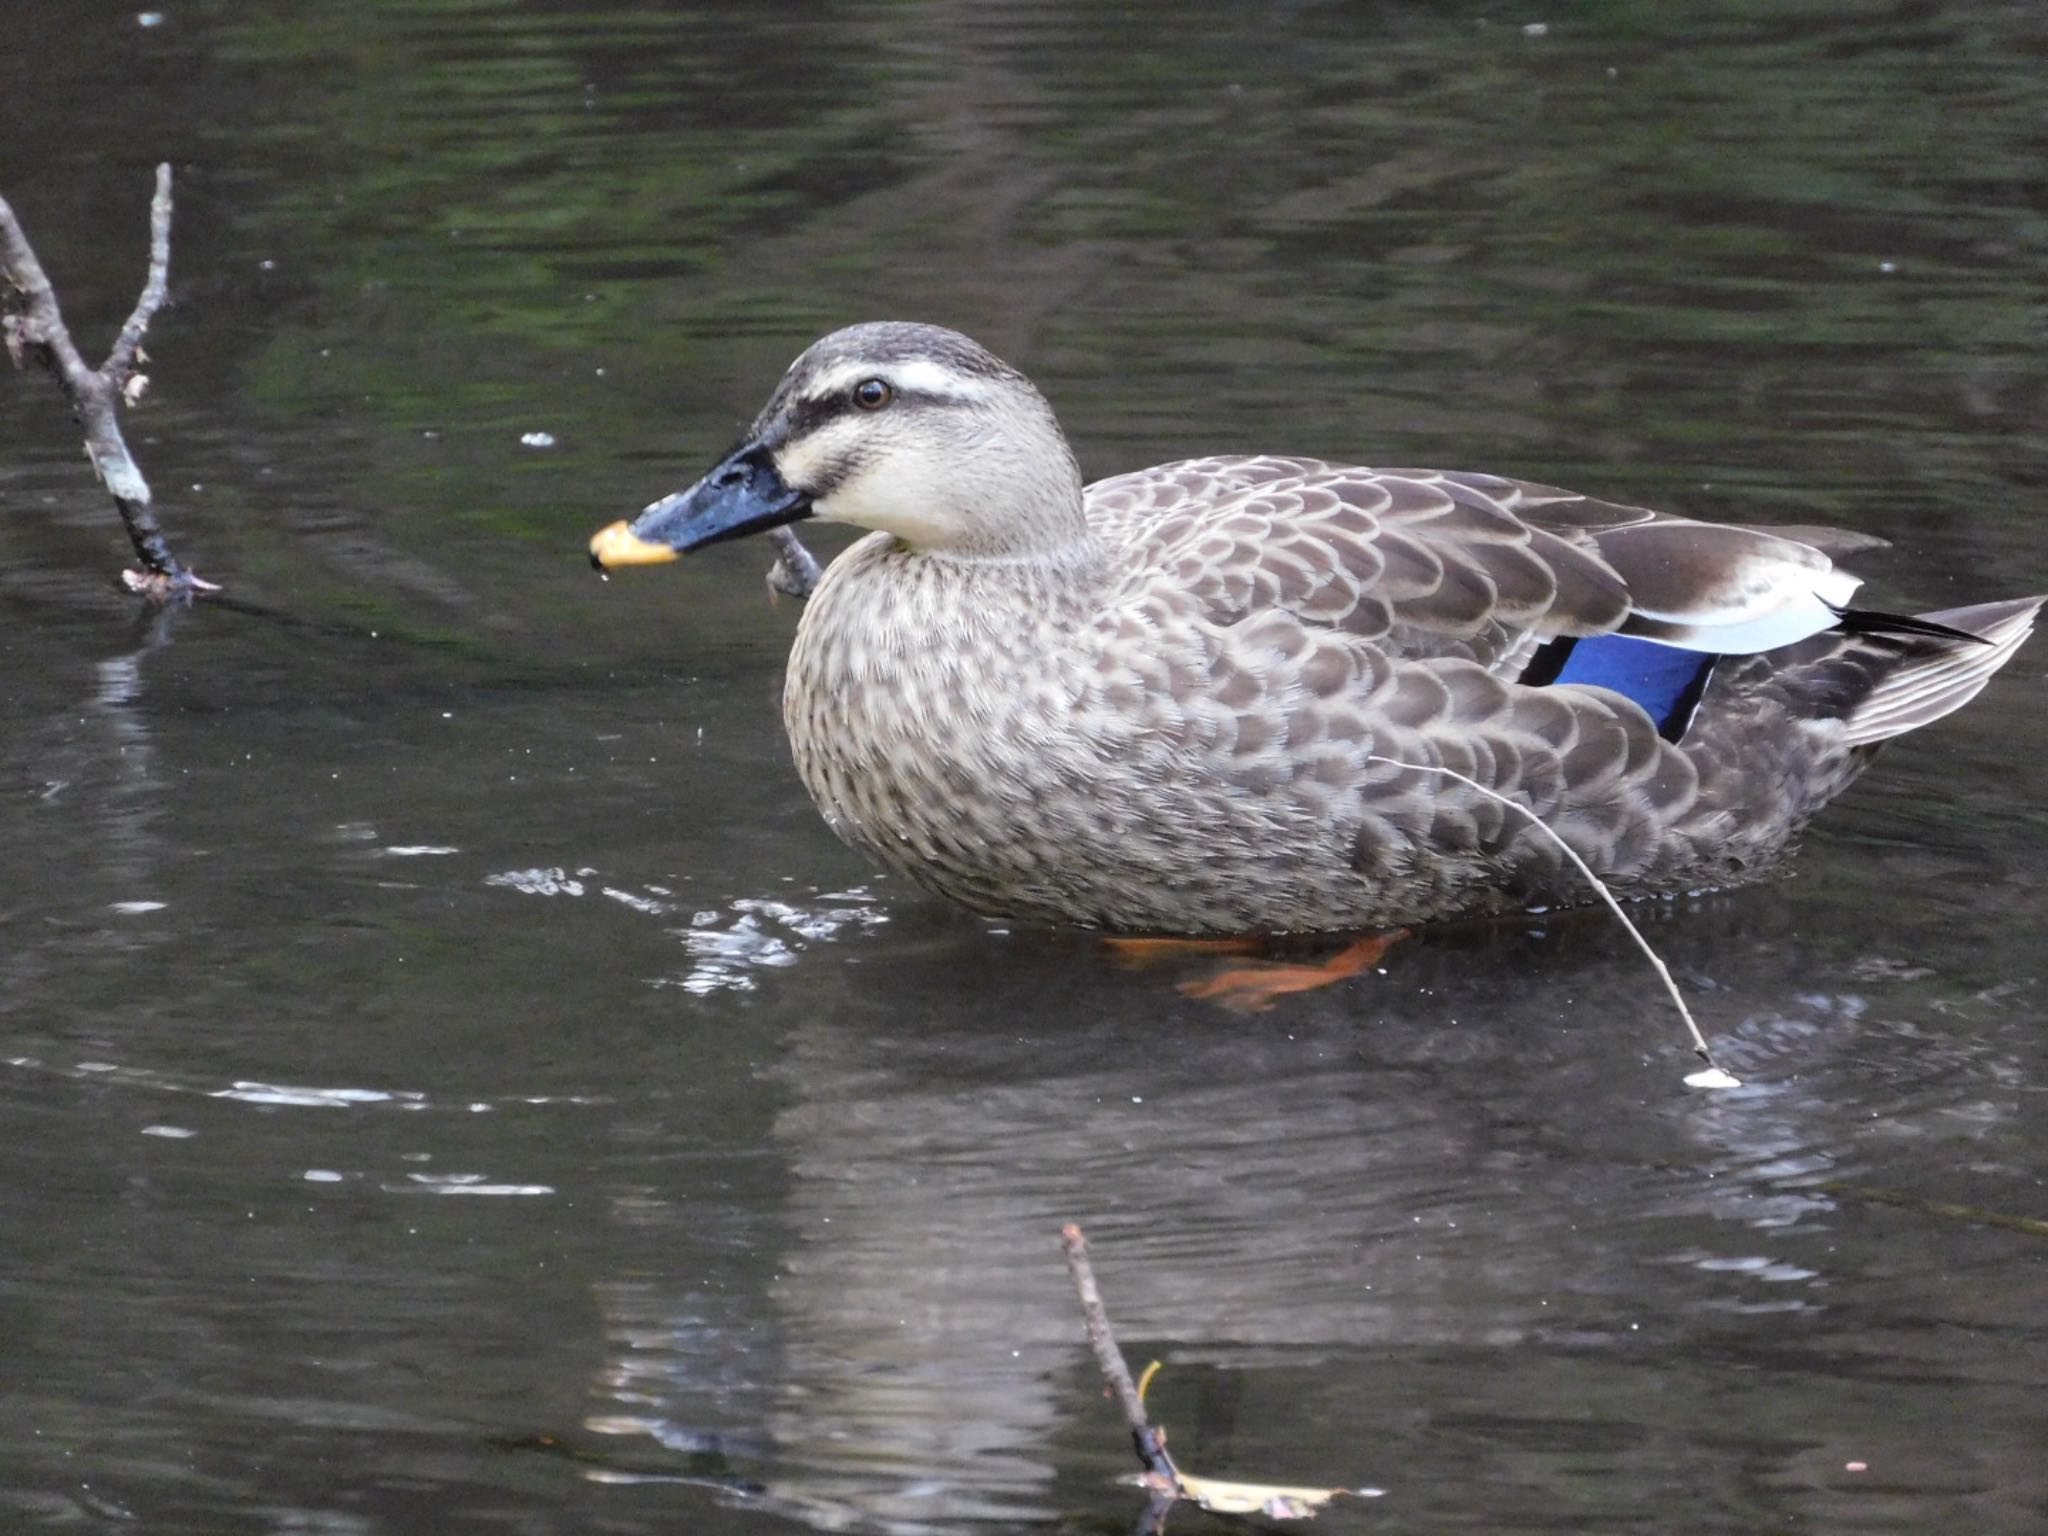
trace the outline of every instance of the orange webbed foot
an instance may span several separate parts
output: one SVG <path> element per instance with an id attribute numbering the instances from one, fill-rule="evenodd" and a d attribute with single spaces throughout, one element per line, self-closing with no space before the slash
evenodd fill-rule
<path id="1" fill-rule="evenodd" d="M 1214 1001 L 1239 1013 L 1266 1012 L 1279 997 L 1327 986 L 1359 974 L 1376 964 L 1393 945 L 1409 935 L 1407 929 L 1360 937 L 1320 964 L 1266 961 L 1227 970 L 1207 979 L 1181 983 L 1177 990 L 1191 998 Z"/>

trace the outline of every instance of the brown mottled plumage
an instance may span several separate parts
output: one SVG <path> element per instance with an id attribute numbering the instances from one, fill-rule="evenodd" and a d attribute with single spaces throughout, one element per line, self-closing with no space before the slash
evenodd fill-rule
<path id="1" fill-rule="evenodd" d="M 1467 775 L 1543 818 L 1621 895 L 1735 884 L 1769 867 L 1808 817 L 1854 779 L 1879 742 L 1965 704 L 2028 634 L 2039 598 L 1901 620 L 1843 612 L 1856 583 L 1829 558 L 1875 542 L 1838 531 L 1714 526 L 1489 475 L 1374 469 L 1279 457 L 1211 458 L 1159 466 L 1084 487 L 1050 409 L 1026 379 L 962 336 L 932 327 L 881 323 L 834 333 L 794 363 L 743 446 L 701 483 L 593 542 L 598 558 L 625 563 L 811 513 L 875 529 L 831 565 L 802 618 L 787 671 L 785 719 L 801 776 L 835 832 L 925 886 L 985 913 L 1138 931 L 1200 933 L 1361 928 L 1588 897 L 1583 880 L 1526 818 L 1428 767 Z M 1546 642 L 1614 632 L 1721 656 L 1681 731 L 1604 687 L 1535 681 Z"/>

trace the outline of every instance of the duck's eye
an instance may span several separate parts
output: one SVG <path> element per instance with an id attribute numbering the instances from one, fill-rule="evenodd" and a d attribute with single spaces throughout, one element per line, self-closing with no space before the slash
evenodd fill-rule
<path id="1" fill-rule="evenodd" d="M 893 398 L 893 389 L 884 379 L 870 377 L 854 386 L 852 397 L 857 406 L 866 411 L 877 411 L 888 405 Z"/>

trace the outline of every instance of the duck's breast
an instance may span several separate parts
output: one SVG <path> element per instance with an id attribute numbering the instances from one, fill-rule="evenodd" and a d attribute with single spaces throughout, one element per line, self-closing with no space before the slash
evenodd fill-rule
<path id="1" fill-rule="evenodd" d="M 1058 845 L 1099 790 L 1103 770 L 1129 743 L 1106 741 L 1091 717 L 1081 603 L 1057 584 L 1008 567 L 982 571 L 909 553 L 885 537 L 872 535 L 835 561 L 807 607 L 793 646 L 784 694 L 784 715 L 798 772 L 828 823 L 841 838 L 949 896 L 986 911 L 1013 911 L 1049 897 L 1048 882 L 1057 882 Z"/>

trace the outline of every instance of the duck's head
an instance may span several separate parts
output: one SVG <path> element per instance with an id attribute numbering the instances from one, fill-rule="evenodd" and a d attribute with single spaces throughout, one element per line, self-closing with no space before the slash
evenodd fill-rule
<path id="1" fill-rule="evenodd" d="M 605 527 L 591 540 L 591 560 L 601 568 L 669 560 L 691 549 L 810 517 L 883 531 L 915 550 L 972 557 L 1033 555 L 1061 549 L 1086 536 L 1078 467 L 1049 406 L 1029 380 L 966 336 L 936 326 L 879 321 L 842 329 L 816 342 L 794 362 L 739 445 L 690 488 L 652 503 L 635 520 Z"/>

